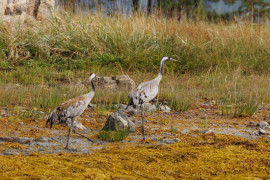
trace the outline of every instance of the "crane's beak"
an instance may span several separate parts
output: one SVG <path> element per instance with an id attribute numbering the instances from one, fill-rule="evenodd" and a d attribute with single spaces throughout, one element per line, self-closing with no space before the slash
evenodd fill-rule
<path id="1" fill-rule="evenodd" d="M 178 61 L 172 58 L 169 58 L 170 61 L 174 61 L 176 62 Z"/>

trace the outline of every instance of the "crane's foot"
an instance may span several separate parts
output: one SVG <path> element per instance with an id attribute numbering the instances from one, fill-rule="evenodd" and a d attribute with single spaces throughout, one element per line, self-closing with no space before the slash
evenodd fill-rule
<path id="1" fill-rule="evenodd" d="M 70 151 L 71 151 L 71 148 L 70 150 L 68 146 L 67 146 L 63 149 Z"/>
<path id="2" fill-rule="evenodd" d="M 143 141 L 145 141 L 145 136 L 143 136 Z"/>

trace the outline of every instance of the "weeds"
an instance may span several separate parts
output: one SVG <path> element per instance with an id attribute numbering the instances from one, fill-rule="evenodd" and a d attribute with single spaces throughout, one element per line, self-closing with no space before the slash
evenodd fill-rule
<path id="1" fill-rule="evenodd" d="M 124 139 L 128 136 L 129 132 L 129 130 L 125 130 L 111 131 L 107 131 L 101 130 L 103 131 L 100 131 L 98 136 L 100 140 L 101 139 L 103 141 L 108 141 L 112 142 L 116 141 L 120 141 Z"/>

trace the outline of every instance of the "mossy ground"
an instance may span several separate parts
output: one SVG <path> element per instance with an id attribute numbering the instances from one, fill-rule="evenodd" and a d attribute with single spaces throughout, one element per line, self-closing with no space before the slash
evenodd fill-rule
<path id="1" fill-rule="evenodd" d="M 249 122 L 253 120 L 255 124 L 264 118 L 268 110 L 261 109 L 255 117 L 235 118 L 232 116 L 224 116 L 219 113 L 220 110 L 214 105 L 206 107 L 199 104 L 180 114 L 171 113 L 171 114 L 158 112 L 146 116 L 147 121 L 146 126 L 147 139 L 145 142 L 141 141 L 140 125 L 137 125 L 135 133 L 130 135 L 125 141 L 107 143 L 100 149 L 92 149 L 89 154 L 81 154 L 74 152 L 67 152 L 63 150 L 61 153 L 54 154 L 40 153 L 33 152 L 27 155 L 0 156 L 0 170 L 1 178 L 59 179 L 64 177 L 69 179 L 83 179 L 87 178 L 94 179 L 171 179 L 239 179 L 270 178 L 270 141 L 268 135 L 261 137 L 257 136 L 254 140 L 226 134 L 220 134 L 216 133 L 204 134 L 197 132 L 201 129 L 210 128 L 210 129 L 221 128 L 220 125 L 227 127 L 232 127 L 244 132 Z M 10 117 L 1 118 L 1 127 L 0 136 L 20 136 L 38 138 L 42 137 L 65 136 L 68 128 L 61 126 L 55 126 L 54 128 L 57 132 L 44 127 L 45 119 L 35 121 L 32 119 L 25 119 L 23 125 L 19 125 L 19 122 Z M 80 120 L 86 127 L 95 130 L 101 129 L 105 122 L 107 115 L 100 115 L 98 112 L 88 109 L 82 116 Z M 149 138 L 154 136 L 161 139 L 166 138 L 178 138 L 182 141 L 170 145 L 166 145 Z M 27 146 L 16 143 L 1 143 L 1 152 L 5 149 L 22 149 L 27 148 Z M 88 135 L 94 138 L 98 138 L 98 131 L 93 131 Z M 89 148 L 100 146 L 101 145 L 89 143 Z M 189 133 L 183 133 L 183 129 L 188 129 Z M 138 116 L 133 119 L 140 121 Z M 258 131 L 253 127 L 254 133 Z M 197 126 L 196 131 L 192 128 Z M 173 132 L 171 126 L 175 129 Z M 139 139 L 135 139 L 136 135 Z"/>
<path id="2" fill-rule="evenodd" d="M 226 179 L 243 179 L 266 178 L 270 178 L 270 143 L 264 139 L 260 139 L 252 141 L 248 141 L 244 139 L 226 135 L 220 135 L 211 134 L 195 138 L 187 137 L 183 137 L 184 141 L 173 145 L 149 145 L 142 143 L 135 146 L 121 146 L 117 143 L 106 149 L 97 151 L 89 155 L 81 155 L 70 153 L 65 153 L 50 155 L 33 154 L 26 156 L 0 156 L 0 172 L 2 178 L 36 178 L 40 179 L 49 178 L 56 179 L 65 177 L 70 178 L 83 179 L 87 178 L 100 179 L 159 179 L 177 179 L 181 178 L 188 179 L 207 179 L 211 178 Z"/>

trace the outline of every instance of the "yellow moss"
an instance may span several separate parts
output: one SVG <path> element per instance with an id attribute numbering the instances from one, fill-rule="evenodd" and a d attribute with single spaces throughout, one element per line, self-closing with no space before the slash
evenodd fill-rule
<path id="1" fill-rule="evenodd" d="M 20 150 L 25 148 L 26 146 L 25 145 L 13 142 L 6 142 L 4 143 L 0 143 L 0 151 L 4 150 L 5 149 L 20 149 Z"/>
<path id="2" fill-rule="evenodd" d="M 0 156 L 0 173 L 2 178 L 48 178 L 57 179 L 62 177 L 78 179 L 92 178 L 93 179 L 115 178 L 119 179 L 130 179 L 134 178 L 141 179 L 206 179 L 212 178 L 223 179 L 243 179 L 266 178 L 270 178 L 270 143 L 265 139 L 250 141 L 240 138 L 232 136 L 210 134 L 208 135 L 196 138 L 188 137 L 183 141 L 173 145 L 147 145 L 147 143 L 143 143 L 137 146 L 130 146 L 119 143 L 115 143 L 111 145 L 105 150 L 100 150 L 88 155 L 82 155 L 69 153 L 64 153 L 52 155 L 47 155 L 35 154 L 27 156 Z"/>

